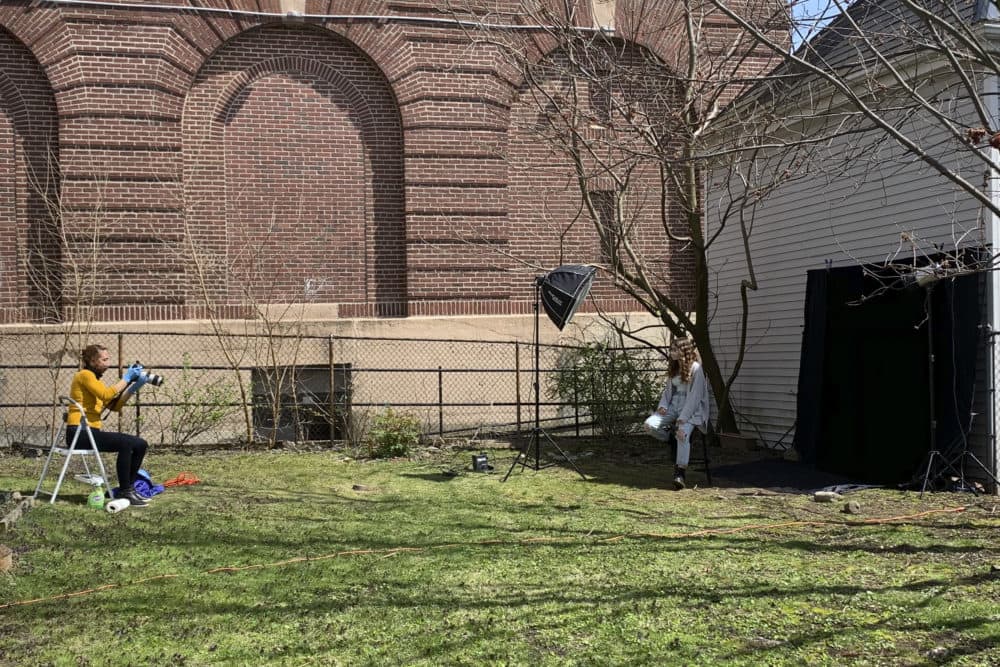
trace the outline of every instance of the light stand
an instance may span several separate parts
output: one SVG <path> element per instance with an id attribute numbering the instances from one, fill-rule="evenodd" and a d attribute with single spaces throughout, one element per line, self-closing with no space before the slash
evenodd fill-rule
<path id="1" fill-rule="evenodd" d="M 928 347 L 928 365 L 930 442 L 931 448 L 927 455 L 921 487 L 920 498 L 925 493 L 929 485 L 950 471 L 958 480 L 958 488 L 962 490 L 970 489 L 978 495 L 979 491 L 974 485 L 968 485 L 966 481 L 966 459 L 971 459 L 988 478 L 1000 489 L 1000 482 L 978 458 L 969 450 L 967 437 L 963 434 L 970 432 L 972 415 L 963 433 L 959 436 L 963 444 L 960 450 L 956 452 L 953 446 L 957 440 L 946 447 L 947 453 L 937 447 L 937 428 L 935 398 L 935 363 L 932 302 L 933 290 L 938 278 L 934 278 L 926 281 L 922 285 L 925 289 L 925 310 L 927 321 Z M 936 460 L 941 463 L 935 468 Z"/>
<path id="2" fill-rule="evenodd" d="M 957 490 L 965 491 L 970 490 L 977 495 L 982 492 L 973 484 L 968 484 L 966 478 L 967 459 L 970 459 L 983 474 L 992 481 L 996 488 L 1000 489 L 1000 481 L 978 457 L 970 450 L 966 441 L 960 450 L 955 453 L 950 460 L 945 459 L 945 455 L 938 453 L 943 462 L 942 469 L 937 473 L 938 477 L 950 469 L 956 478 Z M 929 462 L 928 469 L 931 467 Z"/>
<path id="3" fill-rule="evenodd" d="M 535 401 L 534 424 L 531 434 L 501 481 L 506 481 L 516 466 L 537 470 L 557 464 L 553 463 L 541 465 L 541 447 L 543 439 L 555 449 L 573 468 L 584 480 L 588 479 L 568 454 L 540 427 L 540 352 L 539 329 L 539 306 L 542 287 L 549 277 L 536 277 L 534 285 L 535 293 L 533 311 L 534 318 L 533 331 L 534 357 L 534 397 Z M 556 297 L 556 305 L 562 310 L 554 315 L 550 301 L 546 301 L 547 312 L 560 329 L 573 315 L 589 289 L 595 270 L 575 266 L 566 268 L 581 274 L 579 278 L 579 283 L 573 286 L 565 302 Z M 550 276 L 561 270 L 557 269 Z M 581 273 L 577 269 L 585 269 Z M 552 285 L 548 285 L 549 289 L 553 289 Z M 533 463 L 531 451 L 533 447 Z"/>
<path id="4" fill-rule="evenodd" d="M 927 455 L 927 462 L 921 487 L 921 497 L 926 490 L 931 480 L 935 461 L 939 458 L 946 468 L 950 467 L 941 451 L 936 448 L 937 442 L 936 433 L 937 427 L 935 405 L 935 363 L 933 325 L 932 294 L 935 281 L 925 284 L 925 315 L 927 324 L 928 354 L 928 394 L 930 450 Z M 933 476 L 935 479 L 945 472 L 939 469 Z"/>

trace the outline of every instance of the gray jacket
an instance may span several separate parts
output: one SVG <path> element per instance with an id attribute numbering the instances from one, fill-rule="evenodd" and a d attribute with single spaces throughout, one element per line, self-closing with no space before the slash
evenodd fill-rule
<path id="1" fill-rule="evenodd" d="M 710 408 L 708 386 L 701 363 L 695 361 L 692 366 L 692 373 L 687 396 L 678 419 L 693 424 L 703 431 L 710 418 Z M 673 391 L 672 383 L 668 379 L 657 408 L 667 408 L 670 404 Z"/>

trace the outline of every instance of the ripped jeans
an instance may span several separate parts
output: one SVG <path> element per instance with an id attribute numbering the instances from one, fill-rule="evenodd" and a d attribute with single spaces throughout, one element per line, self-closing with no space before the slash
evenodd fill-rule
<path id="1" fill-rule="evenodd" d="M 672 407 L 668 407 L 665 415 L 655 412 L 645 420 L 644 425 L 647 433 L 658 440 L 665 442 L 669 442 L 675 424 L 679 416 L 679 412 Z M 679 467 L 687 467 L 689 461 L 691 434 L 696 426 L 689 422 L 682 423 L 676 433 L 677 447 L 675 464 Z"/>

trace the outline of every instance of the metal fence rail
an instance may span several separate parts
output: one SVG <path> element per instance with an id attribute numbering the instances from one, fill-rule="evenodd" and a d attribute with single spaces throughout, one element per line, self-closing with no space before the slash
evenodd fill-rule
<path id="1" fill-rule="evenodd" d="M 388 407 L 418 416 L 426 434 L 445 436 L 511 437 L 531 428 L 535 415 L 533 345 L 514 341 L 459 340 L 287 335 L 90 332 L 86 334 L 48 333 L 0 333 L 0 448 L 16 442 L 44 444 L 60 420 L 57 397 L 67 393 L 78 364 L 79 350 L 91 341 L 107 345 L 114 365 L 107 373 L 117 379 L 119 370 L 138 359 L 149 370 L 166 378 L 160 387 L 146 385 L 125 409 L 104 419 L 110 429 L 139 433 L 153 443 L 192 445 L 253 440 L 345 440 L 358 438 L 374 415 Z M 590 422 L 587 406 L 547 395 L 548 378 L 560 371 L 559 357 L 572 346 L 541 345 L 539 371 L 542 390 L 539 418 L 546 428 L 576 434 L 586 433 Z"/>

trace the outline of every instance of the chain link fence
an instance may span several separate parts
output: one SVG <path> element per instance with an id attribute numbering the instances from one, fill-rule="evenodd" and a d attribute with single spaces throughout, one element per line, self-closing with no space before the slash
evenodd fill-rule
<path id="1" fill-rule="evenodd" d="M 427 436 L 509 439 L 531 431 L 534 425 L 535 350 L 533 344 L 507 341 L 411 339 L 330 336 L 88 332 L 84 335 L 64 333 L 0 333 L 0 448 L 19 443 L 38 445 L 48 442 L 63 416 L 57 397 L 68 394 L 72 376 L 78 369 L 79 349 L 94 341 L 108 347 L 113 364 L 104 380 L 110 385 L 131 362 L 140 361 L 149 372 L 163 377 L 162 385 L 147 384 L 120 412 L 105 415 L 106 428 L 139 434 L 154 444 L 200 445 L 254 441 L 362 441 L 372 417 L 388 407 L 418 416 Z M 541 345 L 538 350 L 540 383 L 539 422 L 549 432 L 583 436 L 591 432 L 590 411 L 585 402 L 567 396 L 555 397 L 548 392 L 553 374 L 570 372 L 563 359 L 572 346 Z M 650 373 L 661 373 L 654 350 L 637 350 L 633 353 L 645 358 Z M 649 410 L 652 405 L 627 405 L 623 410 Z"/>

